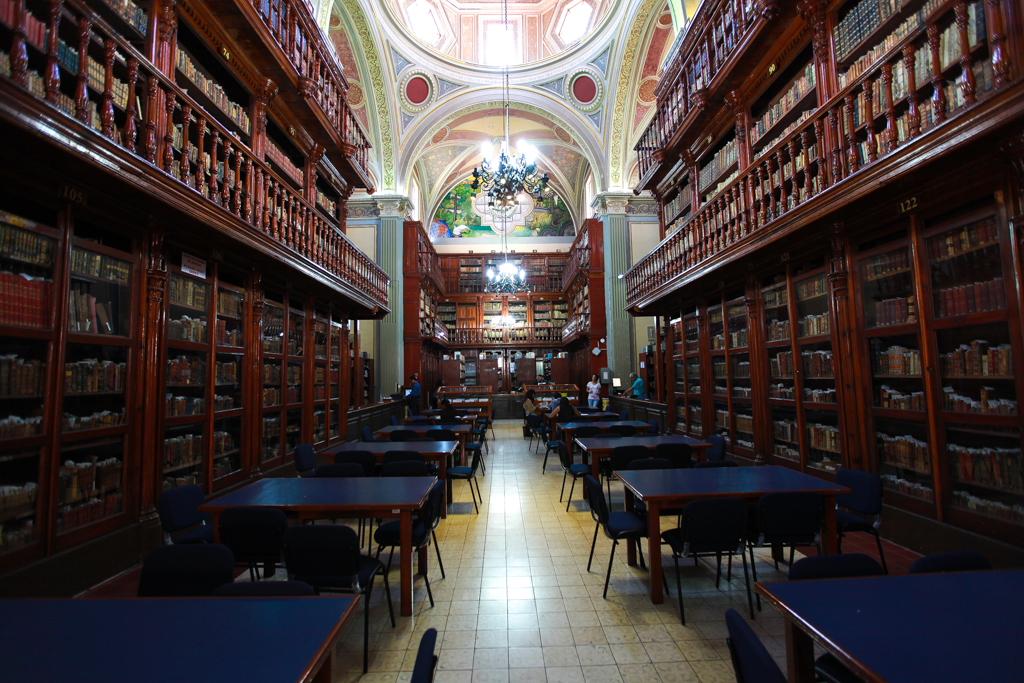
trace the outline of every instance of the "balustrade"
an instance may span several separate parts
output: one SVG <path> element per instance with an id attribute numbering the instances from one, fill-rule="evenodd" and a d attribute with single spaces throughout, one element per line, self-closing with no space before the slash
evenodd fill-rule
<path id="1" fill-rule="evenodd" d="M 563 337 L 560 328 L 554 327 L 517 327 L 515 328 L 463 328 L 447 330 L 448 337 L 447 341 L 452 345 L 464 346 L 514 344 L 540 344 L 561 343 Z"/>
<path id="2" fill-rule="evenodd" d="M 590 265 L 590 252 L 589 231 L 585 225 L 579 228 L 575 239 L 569 251 L 561 283 L 561 290 L 565 291 L 579 272 L 588 272 Z"/>

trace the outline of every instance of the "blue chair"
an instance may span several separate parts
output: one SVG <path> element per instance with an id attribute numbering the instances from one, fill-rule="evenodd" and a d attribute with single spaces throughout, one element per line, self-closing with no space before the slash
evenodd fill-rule
<path id="1" fill-rule="evenodd" d="M 410 683 L 432 683 L 436 666 L 438 661 L 438 657 L 434 653 L 437 637 L 437 632 L 435 628 L 430 628 L 424 633 L 419 646 L 412 674 L 410 679 Z"/>
<path id="2" fill-rule="evenodd" d="M 455 432 L 450 429 L 442 428 L 434 430 L 429 430 L 428 435 L 432 441 L 458 441 L 458 437 Z"/>
<path id="3" fill-rule="evenodd" d="M 205 523 L 206 515 L 197 508 L 205 503 L 205 497 L 199 485 L 191 484 L 162 492 L 158 501 L 158 513 L 167 543 L 173 535 L 184 530 L 190 529 L 173 540 L 174 544 L 199 543 L 214 543 L 214 527 Z"/>
<path id="4" fill-rule="evenodd" d="M 609 427 L 608 432 L 611 433 L 617 434 L 624 437 L 631 437 L 636 435 L 636 428 L 631 425 L 615 425 Z"/>
<path id="5" fill-rule="evenodd" d="M 224 510 L 219 517 L 219 530 L 221 542 L 232 551 L 236 564 L 248 566 L 251 581 L 257 581 L 259 577 L 258 565 L 263 565 L 265 577 L 272 576 L 281 557 L 284 533 L 288 525 L 286 515 L 282 511 L 269 508 L 243 507 L 235 507 Z"/>
<path id="6" fill-rule="evenodd" d="M 334 459 L 335 464 L 353 463 L 358 464 L 363 468 L 363 476 L 373 476 L 376 469 L 376 459 L 373 453 L 369 451 L 340 451 L 335 454 Z"/>
<path id="7" fill-rule="evenodd" d="M 442 569 L 442 578 L 444 578 L 439 549 L 434 531 L 440 521 L 444 489 L 444 483 L 438 481 L 428 494 L 427 500 L 423 509 L 417 519 L 413 521 L 412 532 L 412 549 L 417 550 L 429 546 L 432 538 L 439 564 Z M 379 559 L 381 552 L 385 546 L 391 548 L 385 572 L 390 571 L 395 546 L 400 548 L 400 522 L 396 520 L 380 525 L 374 535 L 374 541 L 377 545 L 376 557 Z M 435 606 L 426 569 L 424 569 L 423 576 L 431 606 Z"/>
<path id="8" fill-rule="evenodd" d="M 535 437 L 540 441 L 544 435 L 543 419 L 541 416 L 534 414 L 526 415 L 526 421 L 527 427 L 530 433 L 530 442 L 528 447 L 533 448 L 533 440 Z"/>
<path id="9" fill-rule="evenodd" d="M 692 449 L 688 444 L 659 444 L 654 447 L 653 457 L 667 459 L 673 463 L 674 468 L 680 469 L 693 468 Z"/>
<path id="10" fill-rule="evenodd" d="M 738 683 L 786 683 L 786 678 L 761 641 L 744 619 L 734 609 L 727 609 L 726 614 L 726 622 L 729 636 L 726 640 L 730 653 L 736 678 Z"/>
<path id="11" fill-rule="evenodd" d="M 397 416 L 391 414 L 390 418 L 390 422 L 392 426 L 398 426 L 399 422 Z"/>
<path id="12" fill-rule="evenodd" d="M 714 435 L 707 437 L 706 441 L 710 444 L 710 448 L 706 452 L 706 461 L 720 461 L 724 459 L 725 455 L 725 448 L 726 444 L 724 438 L 718 435 Z"/>
<path id="13" fill-rule="evenodd" d="M 361 440 L 364 442 L 371 442 L 375 440 L 372 433 L 371 429 L 367 426 L 363 426 L 361 429 Z"/>
<path id="14" fill-rule="evenodd" d="M 572 483 L 566 505 L 566 512 L 571 504 L 571 499 L 574 489 L 576 480 L 587 475 L 592 471 L 590 465 L 580 463 L 576 465 L 573 461 L 573 457 L 571 452 L 564 442 L 558 442 L 556 447 L 559 457 L 560 464 L 563 470 L 563 480 L 561 489 L 559 502 L 563 501 L 564 487 L 567 477 L 571 477 Z"/>
<path id="15" fill-rule="evenodd" d="M 294 449 L 294 461 L 297 473 L 301 477 L 313 476 L 316 465 L 316 456 L 312 445 L 306 444 L 301 444 Z"/>
<path id="16" fill-rule="evenodd" d="M 375 558 L 361 555 L 357 533 L 345 525 L 321 525 L 316 526 L 293 526 L 286 531 L 284 545 L 286 566 L 290 580 L 306 582 L 319 594 L 323 592 L 336 592 L 357 594 L 364 596 L 364 674 L 368 670 L 369 606 L 371 601 L 374 579 L 378 574 L 382 576 L 393 629 L 395 622 L 387 575 L 381 562 Z"/>
<path id="17" fill-rule="evenodd" d="M 693 468 L 719 468 L 738 467 L 738 463 L 733 461 L 721 460 L 717 460 L 713 461 L 709 460 L 708 461 L 698 462 L 693 464 Z"/>
<path id="18" fill-rule="evenodd" d="M 162 546 L 149 553 L 143 563 L 137 593 L 138 597 L 208 597 L 220 586 L 233 581 L 235 561 L 230 549 L 225 545 L 209 543 Z"/>
<path id="19" fill-rule="evenodd" d="M 729 557 L 730 579 L 732 556 L 738 553 L 743 561 L 744 579 L 746 586 L 748 605 L 752 619 L 754 615 L 744 544 L 748 512 L 748 506 L 745 500 L 735 497 L 725 497 L 696 500 L 691 502 L 683 508 L 679 527 L 661 533 L 661 539 L 671 547 L 676 573 L 681 623 L 685 626 L 685 618 L 679 569 L 679 559 L 685 557 L 715 556 L 717 561 L 716 590 L 720 583 L 723 553 Z"/>
<path id="20" fill-rule="evenodd" d="M 225 584 L 214 591 L 212 596 L 219 597 L 286 597 L 315 596 L 315 591 L 311 586 L 305 583 L 297 581 L 263 581 L 259 582 L 236 582 Z"/>
<path id="21" fill-rule="evenodd" d="M 615 551 L 619 540 L 637 540 L 648 537 L 648 524 L 645 518 L 631 512 L 609 512 L 600 482 L 588 474 L 584 478 L 584 484 L 588 493 L 592 518 L 596 524 L 587 571 L 591 568 L 598 533 L 601 529 L 612 542 L 612 546 L 603 594 L 606 600 Z M 646 567 L 639 542 L 637 544 L 638 554 L 641 567 Z"/>
<path id="22" fill-rule="evenodd" d="M 628 421 L 629 417 L 628 410 L 624 410 L 620 412 L 619 420 L 622 421 Z"/>
<path id="23" fill-rule="evenodd" d="M 410 450 L 391 450 L 383 454 L 382 459 L 382 465 L 395 462 L 408 461 L 413 461 L 425 463 L 425 459 L 421 453 Z"/>
<path id="24" fill-rule="evenodd" d="M 389 433 L 389 439 L 393 442 L 400 442 L 412 440 L 418 436 L 417 432 L 413 430 L 399 429 L 398 430 L 394 430 Z"/>
<path id="25" fill-rule="evenodd" d="M 645 433 L 648 435 L 655 436 L 659 435 L 659 422 L 655 419 L 647 421 L 651 428 Z"/>
<path id="26" fill-rule="evenodd" d="M 479 484 L 476 478 L 476 474 L 480 466 L 482 455 L 480 448 L 480 444 L 467 444 L 467 448 L 471 453 L 471 462 L 470 466 L 459 466 L 448 468 L 446 473 L 448 478 L 453 479 L 462 479 L 468 482 L 476 513 L 479 514 L 479 510 L 477 502 L 477 492 L 480 494 L 479 501 L 481 505 L 483 501 L 482 493 L 479 488 Z M 476 494 L 473 489 L 474 484 L 476 484 Z M 476 448 L 470 448 L 471 445 Z"/>
<path id="27" fill-rule="evenodd" d="M 380 473 L 380 477 L 421 477 L 429 475 L 428 467 L 425 462 L 413 460 L 397 460 L 399 461 L 390 462 L 383 464 Z"/>
<path id="28" fill-rule="evenodd" d="M 558 449 L 558 444 L 563 443 L 560 440 L 562 436 L 560 428 L 556 427 L 555 437 L 547 433 L 547 429 L 545 427 L 545 441 L 546 449 L 542 466 L 542 473 L 546 472 L 546 466 L 550 451 Z"/>
<path id="29" fill-rule="evenodd" d="M 909 569 L 910 574 L 925 573 L 972 571 L 981 570 L 991 570 L 992 566 L 983 556 L 973 550 L 960 550 L 918 558 Z"/>
<path id="30" fill-rule="evenodd" d="M 880 524 L 880 515 L 882 507 L 883 489 L 880 477 L 872 473 L 841 467 L 836 473 L 835 484 L 852 489 L 852 493 L 836 496 L 836 523 L 838 535 L 838 547 L 839 553 L 845 533 L 858 532 L 868 533 L 874 536 L 883 568 L 887 574 L 887 567 L 881 542 L 877 529 Z M 874 520 L 870 522 L 860 515 L 874 516 Z"/>
<path id="31" fill-rule="evenodd" d="M 651 455 L 651 451 L 644 446 L 618 446 L 612 449 L 609 458 L 599 463 L 599 473 L 604 477 L 608 492 L 608 499 L 611 500 L 610 482 L 615 471 L 620 470 L 629 469 L 629 466 L 633 461 L 641 459 L 649 459 Z"/>
<path id="32" fill-rule="evenodd" d="M 316 470 L 315 478 L 360 478 L 366 476 L 362 465 L 354 462 L 338 463 L 324 465 Z"/>
<path id="33" fill-rule="evenodd" d="M 788 493 L 771 493 L 761 496 L 756 506 L 753 531 L 748 539 L 753 577 L 757 582 L 756 567 L 753 550 L 755 546 L 790 546 L 790 563 L 792 567 L 796 545 L 814 545 L 820 555 L 820 533 L 822 525 L 823 504 L 821 496 L 807 492 L 790 492 Z M 760 612 L 760 599 L 758 594 L 757 603 Z"/>

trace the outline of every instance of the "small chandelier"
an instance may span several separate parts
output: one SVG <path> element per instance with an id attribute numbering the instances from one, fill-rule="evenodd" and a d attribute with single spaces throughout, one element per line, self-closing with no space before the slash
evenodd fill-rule
<path id="1" fill-rule="evenodd" d="M 516 322 L 515 318 L 507 314 L 505 314 L 496 319 L 496 326 L 504 328 L 511 328 L 515 326 Z"/>
<path id="2" fill-rule="evenodd" d="M 517 294 L 528 292 L 529 288 L 526 284 L 526 274 L 525 270 L 516 266 L 508 261 L 507 254 L 505 254 L 505 261 L 499 265 L 497 269 L 489 267 L 486 273 L 487 281 L 485 288 L 485 293 Z M 499 323 L 503 326 L 512 326 L 515 320 L 509 316 L 501 316 L 508 319 L 510 324 L 504 325 L 503 319 L 499 319 Z M 505 252 L 504 235 L 502 235 L 503 250 Z"/>

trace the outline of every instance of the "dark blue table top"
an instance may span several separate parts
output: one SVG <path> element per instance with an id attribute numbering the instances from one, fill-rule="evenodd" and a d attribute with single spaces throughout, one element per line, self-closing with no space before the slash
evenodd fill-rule
<path id="1" fill-rule="evenodd" d="M 596 427 L 606 431 L 608 427 L 615 426 L 631 426 L 639 428 L 650 428 L 649 423 L 634 420 L 632 421 L 576 421 L 559 424 L 558 427 L 564 430 L 574 430 L 586 427 Z"/>
<path id="2" fill-rule="evenodd" d="M 347 443 L 324 451 L 323 455 L 332 455 L 340 452 L 367 451 L 376 455 L 397 450 L 407 450 L 425 454 L 436 454 L 440 453 L 449 454 L 458 449 L 459 441 L 410 442 L 372 441 L 370 442 L 357 442 Z"/>
<path id="3" fill-rule="evenodd" d="M 780 466 L 744 467 L 693 469 L 651 470 L 629 470 L 615 473 L 639 499 L 728 496 L 755 497 L 766 493 L 808 491 L 835 495 L 849 492 L 849 489 L 821 479 Z"/>
<path id="4" fill-rule="evenodd" d="M 431 424 L 404 424 L 396 426 L 392 425 L 378 429 L 375 433 L 380 434 L 388 434 L 393 431 L 398 430 L 408 430 L 422 433 L 433 430 L 442 429 L 449 429 L 457 434 L 463 433 L 467 433 L 472 429 L 471 425 L 462 424 L 456 425 L 445 425 L 443 426 Z"/>
<path id="5" fill-rule="evenodd" d="M 686 444 L 694 448 L 709 448 L 710 444 L 693 438 L 679 435 L 627 437 L 609 439 L 600 437 L 577 438 L 573 441 L 586 451 L 597 450 L 606 450 L 621 446 L 641 445 L 651 449 L 660 444 Z M 597 426 L 591 423 L 586 426 Z"/>
<path id="6" fill-rule="evenodd" d="M 436 477 L 426 477 L 304 478 L 265 478 L 236 491 L 207 502 L 198 509 L 203 511 L 218 510 L 239 506 L 257 507 L 262 506 L 296 510 L 324 510 L 363 509 L 371 506 L 417 509 L 422 506 L 430 489 L 436 481 Z"/>
<path id="7" fill-rule="evenodd" d="M 283 683 L 301 680 L 324 647 L 329 655 L 342 629 L 338 628 L 346 610 L 356 611 L 351 597 L 295 597 L 291 598 L 234 598 L 79 600 L 0 600 L 0 678 L 7 683 L 85 683 L 140 682 L 193 683 L 210 682 Z"/>
<path id="8" fill-rule="evenodd" d="M 1024 570 L 911 575 L 832 580 L 761 583 L 757 589 L 832 653 L 857 661 L 887 683 L 916 683 L 1024 681 Z"/>

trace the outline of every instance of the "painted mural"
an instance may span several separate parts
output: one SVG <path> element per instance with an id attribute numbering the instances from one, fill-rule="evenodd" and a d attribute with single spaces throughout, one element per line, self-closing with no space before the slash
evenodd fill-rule
<path id="1" fill-rule="evenodd" d="M 538 202 L 527 196 L 522 196 L 514 214 L 506 220 L 496 220 L 487 213 L 485 195 L 478 195 L 474 201 L 469 183 L 464 181 L 448 193 L 435 213 L 428 232 L 432 240 L 454 238 L 491 237 L 503 234 L 512 237 L 575 236 L 574 224 L 567 206 L 557 194 Z"/>

